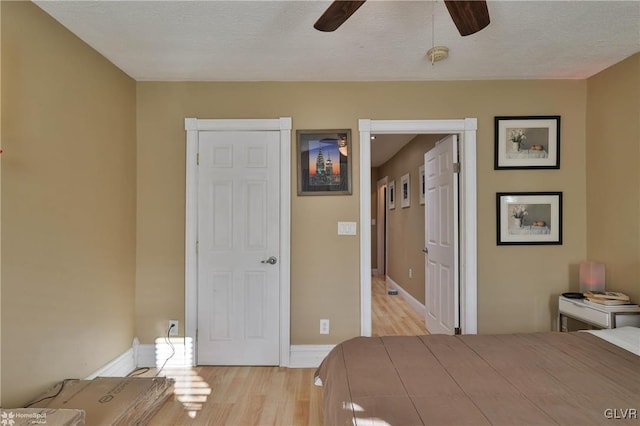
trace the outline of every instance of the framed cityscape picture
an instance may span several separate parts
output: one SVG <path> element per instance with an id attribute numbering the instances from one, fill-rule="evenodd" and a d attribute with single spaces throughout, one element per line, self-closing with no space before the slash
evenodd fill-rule
<path id="1" fill-rule="evenodd" d="M 352 195 L 351 178 L 351 132 L 349 128 L 341 130 L 297 130 L 297 154 L 298 172 L 297 181 L 298 195 Z"/>

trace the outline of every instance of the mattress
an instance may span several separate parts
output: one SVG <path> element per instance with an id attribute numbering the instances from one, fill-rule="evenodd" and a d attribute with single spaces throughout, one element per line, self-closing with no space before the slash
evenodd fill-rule
<path id="1" fill-rule="evenodd" d="M 499 335 L 474 335 L 452 336 L 438 335 L 403 337 L 358 337 L 339 344 L 325 358 L 316 373 L 324 388 L 323 412 L 325 425 L 539 425 L 554 424 L 569 425 L 610 424 L 615 417 L 615 424 L 639 424 L 640 398 L 640 357 L 591 333 L 572 332 Z"/>

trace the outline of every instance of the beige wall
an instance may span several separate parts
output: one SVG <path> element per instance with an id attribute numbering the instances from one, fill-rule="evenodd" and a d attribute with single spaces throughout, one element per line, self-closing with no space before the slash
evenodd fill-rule
<path id="1" fill-rule="evenodd" d="M 63 379 L 85 377 L 130 347 L 134 336 L 135 192 L 135 82 L 30 2 L 10 2 L 2 1 L 2 149 L 2 278 L 2 407 L 21 406 Z"/>
<path id="2" fill-rule="evenodd" d="M 587 122 L 587 215 L 588 223 L 587 232 L 588 258 L 606 263 L 606 289 L 626 292 L 636 301 L 640 300 L 640 171 L 638 165 L 640 161 L 640 53 L 588 79 L 587 89 L 588 97 Z"/>
<path id="3" fill-rule="evenodd" d="M 185 117 L 214 118 L 268 118 L 292 116 L 294 129 L 352 128 L 354 159 L 359 157 L 358 119 L 428 119 L 478 117 L 478 304 L 480 333 L 550 330 L 554 323 L 558 295 L 569 289 L 572 280 L 571 267 L 586 257 L 586 218 L 585 151 L 586 81 L 461 81 L 454 82 L 290 83 L 190 83 L 138 82 L 138 199 L 136 332 L 146 344 L 162 333 L 167 319 L 177 317 L 184 320 L 184 255 Z M 295 187 L 296 164 L 294 155 L 292 166 L 292 208 L 291 335 L 293 344 L 316 344 L 333 343 L 359 334 L 359 238 L 338 237 L 335 231 L 338 220 L 359 220 L 359 163 L 353 163 L 353 196 L 297 197 Z M 497 115 L 541 115 L 557 114 L 562 116 L 562 166 L 560 170 L 493 171 L 493 118 Z M 499 191 L 544 191 L 564 191 L 564 244 L 560 246 L 496 246 L 495 193 Z M 331 318 L 331 336 L 318 335 L 319 318 Z M 333 265 L 332 279 L 326 280 L 325 265 Z"/>
<path id="4" fill-rule="evenodd" d="M 387 251 L 387 276 L 399 285 L 421 303 L 425 304 L 425 272 L 424 255 L 422 250 L 425 246 L 424 242 L 425 218 L 424 205 L 419 204 L 419 193 L 420 189 L 418 169 L 424 162 L 424 154 L 435 146 L 435 142 L 443 137 L 436 135 L 419 135 L 402 148 L 395 156 L 377 169 L 381 178 L 388 177 L 388 182 L 395 181 L 396 197 L 395 209 L 387 211 L 387 228 L 388 232 Z M 401 178 L 405 173 L 410 173 L 410 208 L 401 208 Z M 409 278 L 409 269 L 413 271 Z"/>

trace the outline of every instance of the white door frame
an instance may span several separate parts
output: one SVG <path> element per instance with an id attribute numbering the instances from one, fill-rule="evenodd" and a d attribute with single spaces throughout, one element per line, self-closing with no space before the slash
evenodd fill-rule
<path id="1" fill-rule="evenodd" d="M 477 222 L 476 149 L 477 117 L 451 120 L 379 120 L 359 119 L 360 147 L 360 219 L 361 226 L 360 253 L 361 300 L 361 336 L 372 336 L 371 311 L 371 226 L 363 226 L 371 223 L 371 134 L 461 134 L 459 154 L 461 158 L 460 189 L 460 283 L 460 325 L 463 334 L 477 334 Z"/>
<path id="2" fill-rule="evenodd" d="M 291 184 L 290 180 L 291 162 L 291 139 L 292 121 L 290 117 L 282 117 L 278 119 L 207 119 L 185 118 L 185 129 L 187 133 L 186 162 L 186 206 L 185 229 L 185 337 L 190 337 L 194 343 L 193 352 L 193 365 L 197 365 L 197 342 L 196 338 L 197 328 L 197 254 L 196 250 L 197 232 L 197 220 L 198 178 L 197 167 L 198 131 L 280 131 L 280 250 L 278 262 L 280 266 L 280 366 L 288 366 L 290 355 L 290 224 Z"/>

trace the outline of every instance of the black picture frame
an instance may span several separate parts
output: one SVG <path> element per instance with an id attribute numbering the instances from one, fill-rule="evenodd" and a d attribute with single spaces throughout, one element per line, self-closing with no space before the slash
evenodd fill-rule
<path id="1" fill-rule="evenodd" d="M 338 130 L 296 130 L 298 172 L 297 181 L 298 195 L 352 195 L 351 165 L 353 153 L 351 151 L 351 129 L 340 129 Z"/>
<path id="2" fill-rule="evenodd" d="M 496 116 L 494 120 L 495 137 L 494 170 L 513 169 L 560 169 L 560 141 L 561 117 L 557 115 L 547 116 Z"/>
<path id="3" fill-rule="evenodd" d="M 498 192 L 496 196 L 496 213 L 497 245 L 562 245 L 563 233 L 562 204 L 563 192 Z"/>
<path id="4" fill-rule="evenodd" d="M 391 210 L 395 209 L 396 192 L 395 189 L 395 180 L 391 180 L 389 183 L 388 190 L 388 206 L 389 210 Z"/>

